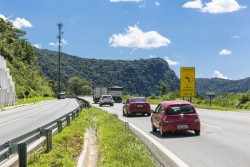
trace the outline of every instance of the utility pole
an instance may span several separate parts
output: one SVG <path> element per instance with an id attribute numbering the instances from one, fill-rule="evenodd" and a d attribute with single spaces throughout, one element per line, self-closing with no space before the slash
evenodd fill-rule
<path id="1" fill-rule="evenodd" d="M 61 73 L 60 69 L 61 70 L 60 66 L 61 62 L 60 63 L 61 59 L 61 45 L 62 31 L 61 32 L 63 24 L 62 23 L 58 23 L 57 25 L 59 30 L 58 41 L 59 39 L 58 46 L 58 94 L 57 98 L 62 98 L 60 97 L 61 89 Z"/>

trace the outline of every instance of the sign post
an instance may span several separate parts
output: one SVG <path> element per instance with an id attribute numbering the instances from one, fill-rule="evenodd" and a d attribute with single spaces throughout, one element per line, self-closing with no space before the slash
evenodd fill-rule
<path id="1" fill-rule="evenodd" d="M 210 98 L 210 105 L 211 107 L 211 102 L 212 98 L 216 97 L 215 96 L 215 92 L 206 92 L 206 97 Z"/>
<path id="2" fill-rule="evenodd" d="M 195 67 L 181 67 L 180 70 L 180 93 L 181 97 L 194 97 L 195 95 Z"/>

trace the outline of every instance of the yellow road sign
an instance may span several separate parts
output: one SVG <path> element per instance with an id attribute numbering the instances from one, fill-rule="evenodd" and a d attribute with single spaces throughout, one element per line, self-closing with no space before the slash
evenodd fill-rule
<path id="1" fill-rule="evenodd" d="M 194 97 L 195 95 L 195 67 L 181 67 L 180 70 L 180 93 L 181 97 Z"/>

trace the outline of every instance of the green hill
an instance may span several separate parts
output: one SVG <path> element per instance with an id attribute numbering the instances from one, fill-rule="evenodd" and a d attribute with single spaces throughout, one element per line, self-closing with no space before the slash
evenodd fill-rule
<path id="1" fill-rule="evenodd" d="M 236 93 L 243 93 L 248 91 L 249 89 L 250 91 L 250 77 L 247 78 L 238 80 L 232 80 L 216 78 L 207 79 L 205 78 L 197 78 L 196 81 L 196 91 L 200 93 L 200 94 L 204 94 L 207 92 L 208 92 L 225 93 L 229 92 Z"/>
<path id="2" fill-rule="evenodd" d="M 7 22 L 0 18 L 0 55 L 4 57 L 7 61 L 7 66 L 10 70 L 10 74 L 12 75 L 16 90 L 16 97 L 21 98 L 25 97 L 24 92 L 27 91 L 29 92 L 29 97 L 35 97 L 42 96 L 45 94 L 53 95 L 53 93 L 48 85 L 47 81 L 40 68 L 38 65 L 37 60 L 34 49 L 27 40 L 24 39 L 25 32 L 21 30 L 14 28 L 11 22 Z"/>
<path id="3" fill-rule="evenodd" d="M 129 61 L 121 60 L 108 60 L 88 59 L 70 55 L 63 53 L 61 59 L 61 66 L 62 82 L 66 85 L 69 78 L 75 76 L 82 77 L 92 82 L 93 86 L 112 86 L 116 85 L 124 87 L 125 92 L 133 94 L 144 95 L 146 96 L 159 94 L 159 83 L 161 80 L 167 83 L 170 91 L 179 90 L 179 79 L 176 75 L 173 70 L 170 69 L 168 64 L 165 60 L 158 58 L 134 60 Z M 196 93 L 204 94 L 208 91 L 213 91 L 217 93 L 225 93 L 232 92 L 236 93 L 241 92 L 247 92 L 250 88 L 250 78 L 238 80 L 230 80 L 215 78 L 208 79 L 204 78 L 196 78 Z M 39 65 L 48 78 L 57 81 L 58 77 L 58 68 L 57 64 L 58 58 L 58 53 L 54 51 L 36 49 L 36 54 L 38 58 Z"/>
<path id="4" fill-rule="evenodd" d="M 174 72 L 174 71 L 169 68 L 168 63 L 164 60 L 159 58 L 145 59 L 135 60 L 131 61 L 119 60 L 102 60 L 81 58 L 76 56 L 73 56 L 62 53 L 61 60 L 61 81 L 66 85 L 69 78 L 75 76 L 84 78 L 91 82 L 93 86 L 105 86 L 105 87 L 118 85 L 124 87 L 124 91 L 128 93 L 148 96 L 152 94 L 159 94 L 159 89 L 158 87 L 161 80 L 168 84 L 170 90 L 175 91 L 173 90 L 179 89 L 179 79 Z M 36 54 L 38 58 L 39 65 L 48 78 L 57 81 L 58 79 L 58 68 L 57 64 L 58 58 L 58 53 L 53 51 L 36 49 Z"/>

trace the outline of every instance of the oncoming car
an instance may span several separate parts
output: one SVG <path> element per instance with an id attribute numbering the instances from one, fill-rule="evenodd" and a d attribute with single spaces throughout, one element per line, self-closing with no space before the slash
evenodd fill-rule
<path id="1" fill-rule="evenodd" d="M 158 128 L 162 137 L 168 132 L 177 131 L 183 131 L 192 130 L 194 131 L 196 135 L 200 135 L 200 120 L 198 115 L 195 109 L 191 103 L 187 101 L 181 100 L 178 100 L 174 101 L 167 101 L 161 102 L 153 112 L 152 117 L 151 115 L 152 132 L 156 132 Z"/>
<path id="2" fill-rule="evenodd" d="M 111 95 L 102 95 L 99 101 L 99 106 L 106 105 L 114 106 L 112 105 L 114 105 L 114 101 Z"/>
<path id="3" fill-rule="evenodd" d="M 149 103 L 145 97 L 131 97 L 133 98 L 129 98 L 126 102 L 123 107 L 123 115 L 130 116 L 130 115 L 143 114 L 141 115 L 147 114 L 149 117 L 151 114 L 151 108 Z"/>

